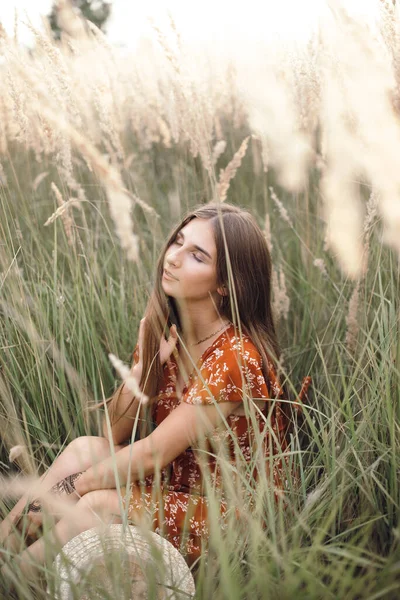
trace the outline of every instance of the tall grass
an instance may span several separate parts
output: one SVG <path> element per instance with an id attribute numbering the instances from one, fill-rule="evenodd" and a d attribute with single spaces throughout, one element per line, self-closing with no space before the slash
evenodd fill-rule
<path id="1" fill-rule="evenodd" d="M 339 8 L 336 17 L 337 38 L 325 36 L 297 57 L 304 69 L 278 52 L 278 67 L 286 66 L 284 85 L 271 64 L 260 63 L 259 77 L 265 76 L 262 88 L 255 72 L 244 91 L 241 67 L 221 66 L 217 82 L 205 70 L 193 71 L 189 56 L 158 33 L 162 51 L 123 62 L 97 31 L 65 40 L 58 48 L 39 32 L 35 52 L 30 57 L 8 39 L 3 40 L 0 91 L 0 379 L 1 466 L 5 475 L 15 474 L 17 466 L 8 462 L 10 448 L 21 445 L 17 465 L 26 475 L 43 471 L 69 441 L 82 434 L 99 434 L 100 413 L 87 413 L 88 405 L 110 395 L 117 381 L 107 357 L 110 351 L 129 363 L 152 280 L 152 268 L 169 228 L 186 209 L 226 192 L 228 201 L 250 208 L 263 227 L 268 215 L 275 273 L 275 306 L 283 352 L 282 375 L 294 391 L 307 373 L 313 377 L 313 389 L 292 440 L 292 459 L 301 481 L 287 490 L 285 503 L 276 503 L 267 480 L 250 494 L 257 508 L 241 528 L 233 518 L 223 535 L 216 523 L 217 498 L 211 508 L 213 523 L 209 558 L 200 562 L 197 577 L 198 598 L 397 598 L 400 588 L 399 509 L 400 420 L 399 241 L 398 139 L 397 38 L 391 31 L 398 23 L 390 3 L 382 4 L 384 38 L 369 36 Z M 18 598 L 45 598 L 44 589 L 18 582 Z M 362 67 L 371 75 L 375 97 L 370 98 L 370 84 L 356 70 Z M 378 199 L 375 211 L 365 209 L 372 192 Z M 45 227 L 44 223 L 58 209 L 65 212 Z M 128 250 L 137 235 L 138 257 Z M 329 51 L 345 45 L 335 61 Z M 50 582 L 54 576 L 50 565 L 45 570 Z M 5 513 L 7 500 L 0 500 L 0 509 Z"/>

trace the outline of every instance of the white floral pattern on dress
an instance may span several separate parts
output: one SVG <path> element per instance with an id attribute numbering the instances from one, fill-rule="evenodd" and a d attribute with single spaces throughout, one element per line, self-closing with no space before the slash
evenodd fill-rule
<path id="1" fill-rule="evenodd" d="M 227 417 L 227 422 L 232 434 L 224 427 L 219 426 L 207 437 L 206 454 L 198 448 L 190 447 L 173 460 L 161 473 L 161 498 L 154 499 L 153 476 L 146 477 L 144 487 L 132 486 L 128 515 L 134 522 L 138 516 L 146 515 L 153 530 L 160 532 L 184 554 L 189 562 L 198 558 L 209 534 L 207 517 L 208 509 L 204 477 L 206 471 L 216 489 L 222 489 L 223 476 L 218 465 L 220 450 L 234 465 L 237 457 L 235 445 L 244 461 L 249 462 L 256 451 L 254 425 L 263 435 L 263 453 L 267 458 L 272 447 L 273 456 L 277 450 L 276 439 L 280 444 L 279 451 L 283 450 L 285 442 L 280 433 L 287 427 L 287 421 L 279 406 L 279 402 L 275 402 L 273 414 L 268 426 L 259 411 L 252 411 L 252 418 L 248 419 L 245 415 L 232 414 Z M 205 352 L 198 363 L 199 373 L 191 377 L 180 399 L 176 391 L 178 368 L 173 355 L 164 367 L 164 381 L 153 409 L 153 421 L 158 425 L 182 402 L 195 405 L 208 405 L 220 402 L 243 402 L 244 395 L 258 399 L 280 398 L 282 393 L 271 362 L 266 365 L 269 375 L 267 383 L 262 372 L 262 357 L 248 336 L 239 336 L 232 324 L 226 331 L 221 334 Z M 280 475 L 281 458 L 274 463 L 273 469 L 274 485 L 281 488 Z M 225 526 L 223 517 L 227 509 L 225 501 L 221 498 L 221 528 Z M 271 427 L 275 436 L 270 436 Z"/>

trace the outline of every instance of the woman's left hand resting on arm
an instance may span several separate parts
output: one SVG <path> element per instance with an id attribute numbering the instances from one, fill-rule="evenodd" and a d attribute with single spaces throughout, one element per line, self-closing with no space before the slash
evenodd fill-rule
<path id="1" fill-rule="evenodd" d="M 217 405 L 190 405 L 182 402 L 149 436 L 118 451 L 113 456 L 98 463 L 84 472 L 77 480 L 75 484 L 77 494 L 81 496 L 91 491 L 102 489 L 116 488 L 118 484 L 123 487 L 128 481 L 133 482 L 166 466 L 185 450 L 214 429 L 242 404 L 237 402 L 225 402 Z M 116 481 L 115 470 L 118 475 L 118 482 Z"/>

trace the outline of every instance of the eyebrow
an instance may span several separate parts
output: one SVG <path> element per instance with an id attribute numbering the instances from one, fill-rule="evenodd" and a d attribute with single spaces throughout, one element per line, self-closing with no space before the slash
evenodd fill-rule
<path id="1" fill-rule="evenodd" d="M 193 247 L 195 248 L 202 253 L 212 260 L 212 256 L 204 249 L 199 246 L 194 244 Z M 177 237 L 181 236 L 184 240 L 186 238 L 182 232 L 183 231 L 179 231 L 176 236 Z"/>

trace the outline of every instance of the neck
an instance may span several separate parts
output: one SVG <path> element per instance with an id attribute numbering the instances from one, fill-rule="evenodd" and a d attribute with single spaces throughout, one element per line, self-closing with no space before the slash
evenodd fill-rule
<path id="1" fill-rule="evenodd" d="M 228 323 L 228 319 L 217 312 L 214 305 L 208 306 L 201 305 L 191 306 L 185 303 L 185 309 L 179 307 L 179 312 L 182 329 L 182 337 L 187 345 L 195 344 L 200 340 L 205 337 L 212 334 L 224 325 Z"/>

